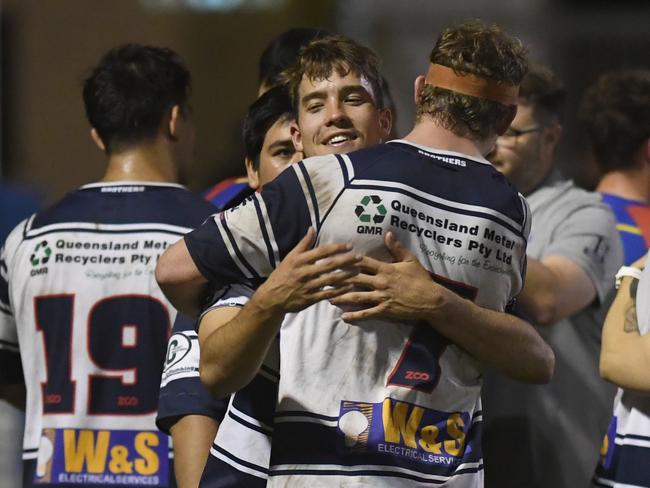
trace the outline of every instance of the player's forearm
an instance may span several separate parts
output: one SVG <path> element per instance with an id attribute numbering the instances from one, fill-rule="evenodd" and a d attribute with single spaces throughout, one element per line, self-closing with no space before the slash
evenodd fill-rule
<path id="1" fill-rule="evenodd" d="M 448 291 L 444 295 L 437 312 L 429 319 L 429 323 L 439 332 L 466 351 L 480 362 L 497 370 L 508 377 L 530 383 L 547 383 L 552 377 L 555 359 L 552 350 L 532 325 L 512 315 L 483 308 Z"/>
<path id="2" fill-rule="evenodd" d="M 176 309 L 195 318 L 199 313 L 207 284 L 207 280 L 203 277 L 194 263 L 183 239 L 181 239 L 166 250 L 161 256 L 156 267 L 156 279 L 162 291 Z"/>
<path id="3" fill-rule="evenodd" d="M 650 369 L 650 335 L 639 335 L 636 313 L 636 302 L 630 293 L 631 277 L 624 277 L 615 299 L 607 315 L 603 328 L 600 361 L 600 373 L 603 378 L 623 388 L 640 392 L 650 393 L 650 378 L 647 373 Z"/>
<path id="4" fill-rule="evenodd" d="M 219 425 L 217 421 L 204 415 L 186 415 L 176 422 L 170 429 L 174 448 L 174 470 L 178 488 L 194 488 L 198 487 L 209 453 Z"/>
<path id="5" fill-rule="evenodd" d="M 527 270 L 524 288 L 518 297 L 518 304 L 528 317 L 535 321 L 539 325 L 549 325 L 555 322 L 558 316 L 558 310 L 556 292 L 558 285 L 558 281 L 550 269 L 539 261 L 529 257 L 527 260 Z"/>
<path id="6" fill-rule="evenodd" d="M 526 316 L 531 318 L 536 325 L 544 326 L 553 324 L 562 319 L 570 316 L 583 309 L 593 302 L 597 295 L 595 286 L 585 271 L 571 260 L 562 256 L 548 256 L 541 261 L 528 257 L 527 262 L 527 269 L 524 287 L 518 298 L 518 304 Z"/>
<path id="7" fill-rule="evenodd" d="M 217 328 L 201 343 L 200 373 L 202 382 L 215 397 L 223 397 L 237 391 L 247 385 L 257 373 L 269 349 L 279 330 L 285 314 L 282 310 L 269 306 L 253 294 L 250 300 L 233 319 L 224 325 Z M 206 314 L 201 323 L 201 327 L 210 325 L 203 322 L 211 320 L 210 314 Z"/>

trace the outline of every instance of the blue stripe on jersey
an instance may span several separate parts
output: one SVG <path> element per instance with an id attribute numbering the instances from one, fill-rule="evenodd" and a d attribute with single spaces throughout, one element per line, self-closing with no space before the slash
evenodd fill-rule
<path id="1" fill-rule="evenodd" d="M 129 184 L 118 186 L 122 188 L 138 188 L 143 190 L 135 192 L 122 192 L 106 191 L 106 189 L 114 190 L 116 186 L 112 185 L 85 187 L 70 193 L 55 205 L 37 214 L 31 226 L 31 230 L 53 224 L 71 222 L 84 222 L 104 224 L 132 224 L 143 223 L 152 224 L 159 223 L 188 228 L 193 228 L 201 224 L 206 217 L 216 211 L 215 207 L 187 190 L 176 186 Z"/>
<path id="2" fill-rule="evenodd" d="M 398 471 L 390 471 L 390 467 L 409 469 L 426 475 L 443 476 L 453 476 L 458 467 L 467 463 L 482 463 L 481 442 L 481 421 L 473 423 L 467 435 L 463 457 L 454 465 L 427 464 L 421 461 L 395 455 L 360 451 L 350 452 L 342 452 L 343 439 L 336 428 L 313 422 L 277 422 L 274 429 L 271 459 L 271 466 L 290 465 L 334 465 L 351 467 L 358 466 L 360 470 L 368 469 L 369 465 L 386 467 L 389 471 L 381 471 L 381 476 L 391 476 Z M 299 474 L 297 470 L 283 470 L 283 474 Z M 272 468 L 271 476 L 276 475 L 280 472 Z M 394 445 L 399 448 L 404 447 L 399 444 Z"/>
<path id="3" fill-rule="evenodd" d="M 278 384 L 258 374 L 253 379 L 247 386 L 234 394 L 232 402 L 234 408 L 247 415 L 270 427 L 273 426 L 273 421 L 278 393 Z"/>
<path id="4" fill-rule="evenodd" d="M 188 234 L 184 237 L 189 252 L 195 264 L 203 276 L 217 288 L 222 286 L 227 283 L 240 283 L 243 281 L 240 269 L 232 259 L 228 250 L 213 219 L 210 219 L 201 226 Z M 219 262 L 219 266 L 211 266 L 215 262 Z M 216 270 L 218 274 L 212 271 Z"/>
<path id="5" fill-rule="evenodd" d="M 74 232 L 105 235 L 106 234 L 129 234 L 151 232 L 163 233 L 181 236 L 185 235 L 185 232 L 176 231 L 169 229 L 157 229 L 153 230 L 150 228 L 143 229 L 131 228 L 127 230 L 115 229 L 95 229 L 76 227 L 73 224 L 68 227 L 52 229 L 44 231 L 32 233 L 24 237 L 24 240 L 36 239 L 49 234 L 65 232 Z"/>
<path id="6" fill-rule="evenodd" d="M 614 450 L 612 461 L 608 469 L 605 469 L 602 464 L 598 465 L 596 471 L 596 478 L 601 480 L 596 482 L 598 486 L 612 486 L 613 482 L 643 487 L 650 487 L 650 464 L 648 461 L 650 458 L 650 448 L 641 447 L 627 444 L 624 445 L 616 444 Z M 611 482 L 610 484 L 603 483 L 603 480 Z M 645 440 L 649 440 L 646 436 Z"/>
<path id="7" fill-rule="evenodd" d="M 275 418 L 280 419 L 286 417 L 302 417 L 313 418 L 327 421 L 331 421 L 335 422 L 338 421 L 338 417 L 334 416 L 328 416 L 311 412 L 305 411 L 292 411 L 286 410 L 281 412 L 276 413 Z"/>
<path id="8" fill-rule="evenodd" d="M 244 426 L 249 429 L 265 435 L 270 435 L 270 432 L 264 428 L 251 423 L 239 416 L 230 409 L 227 411 L 227 415 L 236 422 Z"/>
<path id="9" fill-rule="evenodd" d="M 252 276 L 257 279 L 261 278 L 255 269 L 246 259 L 239 248 L 235 239 L 232 233 L 229 228 L 227 221 L 221 213 L 220 215 L 221 223 L 224 229 L 232 247 L 240 261 L 247 269 Z M 263 219 L 260 223 L 260 227 L 264 230 L 264 222 Z"/>
<path id="10" fill-rule="evenodd" d="M 264 240 L 267 250 L 269 262 L 274 269 L 277 265 L 275 259 L 273 250 L 269 235 L 265 224 L 265 220 L 261 209 L 260 204 L 257 198 L 253 198 L 253 200 L 258 218 L 260 223 L 260 226 Z"/>
<path id="11" fill-rule="evenodd" d="M 278 380 L 279 380 L 280 377 L 279 372 L 263 364 L 262 364 L 260 368 L 260 370 L 265 372 Z"/>
<path id="12" fill-rule="evenodd" d="M 344 181 L 344 186 L 347 187 L 350 181 L 350 176 L 346 165 L 341 156 L 341 155 L 337 154 L 335 155 L 339 163 L 343 177 Z"/>
<path id="13" fill-rule="evenodd" d="M 407 479 L 419 483 L 437 485 L 449 482 L 449 479 L 437 480 L 420 477 L 410 474 L 396 471 L 388 473 L 384 471 L 363 469 L 351 471 L 330 469 L 324 470 L 317 470 L 297 469 L 295 470 L 274 470 L 270 472 L 269 476 L 297 475 L 330 476 L 375 476 L 381 478 L 393 477 Z M 466 474 L 472 474 L 477 473 L 483 470 L 483 465 L 481 463 L 476 467 L 462 469 L 454 472 L 453 476 L 458 476 Z"/>
<path id="14" fill-rule="evenodd" d="M 317 197 L 310 177 L 302 161 L 300 161 L 297 165 L 301 172 L 305 180 L 309 192 L 309 196 L 312 202 L 312 206 L 314 211 L 317 228 L 316 229 L 317 233 L 320 229 L 321 223 Z"/>
<path id="15" fill-rule="evenodd" d="M 268 485 L 265 477 L 254 476 L 243 472 L 235 468 L 229 464 L 216 457 L 211 453 L 207 460 L 199 486 L 201 488 L 264 488 Z M 231 455 L 216 446 L 214 446 L 220 453 L 237 463 L 249 466 L 251 470 L 259 472 L 265 476 L 268 471 L 261 467 L 253 465 Z"/>
<path id="16" fill-rule="evenodd" d="M 308 196 L 304 194 L 300 183 L 294 171 L 284 171 L 275 179 L 264 187 L 261 196 L 266 204 L 268 217 L 271 223 L 278 247 L 280 259 L 283 259 L 304 236 L 311 225 L 311 218 L 306 199 Z M 291 218 L 286 218 L 287 209 L 291 209 Z"/>

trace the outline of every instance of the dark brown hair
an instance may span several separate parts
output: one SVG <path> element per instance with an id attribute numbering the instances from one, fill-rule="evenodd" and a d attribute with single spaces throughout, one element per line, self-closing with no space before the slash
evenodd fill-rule
<path id="1" fill-rule="evenodd" d="M 430 62 L 452 68 L 458 75 L 471 74 L 509 84 L 516 85 L 520 83 L 527 71 L 527 50 L 519 40 L 512 37 L 496 25 L 490 25 L 474 20 L 447 28 L 439 37 L 430 55 Z M 482 139 L 494 134 L 497 125 L 509 112 L 510 108 L 501 103 L 461 94 L 442 88 L 426 85 L 422 91 L 419 103 L 416 108 L 416 115 L 418 120 L 424 115 L 432 117 L 436 122 L 460 136 Z"/>
<path id="2" fill-rule="evenodd" d="M 579 111 L 579 118 L 584 128 L 587 140 L 599 165 L 606 172 L 614 170 L 629 169 L 635 165 L 635 154 L 641 145 L 650 135 L 650 69 L 629 69 L 606 73 L 599 77 L 597 81 L 586 90 Z"/>
<path id="3" fill-rule="evenodd" d="M 334 71 L 343 77 L 351 72 L 366 79 L 371 85 L 377 108 L 383 108 L 383 100 L 382 79 L 379 69 L 379 59 L 373 51 L 351 39 L 341 36 L 329 36 L 324 38 L 313 41 L 303 48 L 295 64 L 286 74 L 289 84 L 292 101 L 296 112 L 298 107 L 298 89 L 303 78 L 320 81 L 328 78 Z"/>

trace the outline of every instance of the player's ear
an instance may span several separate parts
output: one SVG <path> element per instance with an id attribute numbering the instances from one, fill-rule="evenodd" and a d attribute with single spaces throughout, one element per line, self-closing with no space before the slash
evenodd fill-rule
<path id="1" fill-rule="evenodd" d="M 416 105 L 420 103 L 421 94 L 423 89 L 425 85 L 425 77 L 424 75 L 420 75 L 415 79 L 414 84 L 414 101 Z"/>
<path id="2" fill-rule="evenodd" d="M 304 152 L 302 143 L 302 139 L 300 130 L 296 121 L 291 122 L 290 130 L 291 136 L 294 147 L 298 152 Z"/>
<path id="3" fill-rule="evenodd" d="M 508 110 L 504 116 L 501 120 L 497 125 L 496 129 L 497 135 L 501 136 L 507 131 L 515 117 L 517 113 L 517 105 L 508 105 Z"/>
<path id="4" fill-rule="evenodd" d="M 106 152 L 106 147 L 103 141 L 99 135 L 95 128 L 91 128 L 90 134 L 91 138 L 95 144 L 102 152 Z"/>
<path id="5" fill-rule="evenodd" d="M 180 105 L 174 105 L 170 110 L 168 117 L 169 120 L 168 125 L 168 131 L 169 135 L 173 138 L 177 138 L 180 128 L 179 126 L 181 122 L 182 114 L 182 109 Z"/>
<path id="6" fill-rule="evenodd" d="M 391 131 L 392 127 L 392 113 L 390 109 L 384 108 L 379 111 L 379 122 L 381 137 L 381 142 L 387 141 L 390 136 Z"/>
<path id="7" fill-rule="evenodd" d="M 259 171 L 255 167 L 253 161 L 247 158 L 245 160 L 245 164 L 248 182 L 248 184 L 252 189 L 256 190 L 260 187 L 259 180 Z"/>

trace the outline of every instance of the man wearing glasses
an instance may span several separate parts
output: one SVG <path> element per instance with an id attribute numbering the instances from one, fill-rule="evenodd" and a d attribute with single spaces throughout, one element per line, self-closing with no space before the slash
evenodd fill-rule
<path id="1" fill-rule="evenodd" d="M 528 200 L 533 218 L 527 253 L 528 264 L 525 285 L 518 301 L 518 312 L 537 325 L 539 331 L 553 349 L 557 358 L 555 374 L 550 384 L 542 387 L 525 385 L 488 373 L 484 387 L 484 444 L 486 472 L 486 486 L 567 487 L 587 486 L 598 458 L 602 436 L 606 429 L 614 391 L 599 377 L 598 364 L 601 329 L 614 276 L 622 260 L 622 251 L 612 214 L 599 195 L 577 188 L 571 181 L 564 179 L 555 166 L 554 151 L 562 133 L 561 118 L 564 95 L 562 84 L 547 68 L 535 67 L 524 79 L 520 88 L 518 112 L 508 131 L 498 139 L 490 159 L 496 168 L 503 172 Z"/>

